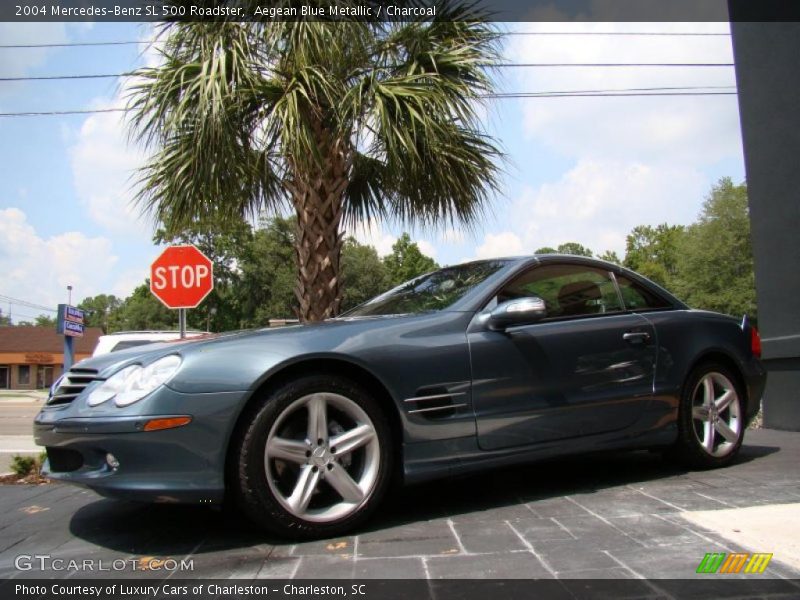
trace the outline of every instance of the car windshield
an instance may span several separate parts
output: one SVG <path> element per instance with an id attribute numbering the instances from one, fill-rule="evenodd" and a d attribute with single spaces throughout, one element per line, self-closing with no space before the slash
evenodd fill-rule
<path id="1" fill-rule="evenodd" d="M 448 267 L 418 277 L 374 298 L 341 316 L 350 317 L 401 314 L 414 314 L 445 309 L 460 299 L 473 288 L 509 263 L 501 260 L 489 260 L 469 263 L 452 267 Z"/>

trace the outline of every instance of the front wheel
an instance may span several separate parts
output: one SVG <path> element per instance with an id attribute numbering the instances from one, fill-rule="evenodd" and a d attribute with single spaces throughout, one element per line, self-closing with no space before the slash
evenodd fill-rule
<path id="1" fill-rule="evenodd" d="M 346 379 L 327 376 L 309 376 L 285 384 L 263 399 L 250 414 L 248 426 L 242 431 L 238 447 L 238 493 L 241 506 L 250 517 L 264 527 L 282 535 L 305 538 L 339 535 L 363 522 L 379 503 L 389 482 L 391 467 L 391 433 L 386 417 L 378 403 L 358 385 Z"/>
<path id="2" fill-rule="evenodd" d="M 725 466 L 734 459 L 742 444 L 745 426 L 744 393 L 734 374 L 724 365 L 708 363 L 697 367 L 690 374 L 684 386 L 679 414 L 679 436 L 676 446 L 677 456 L 689 466 L 695 468 L 709 468 Z"/>

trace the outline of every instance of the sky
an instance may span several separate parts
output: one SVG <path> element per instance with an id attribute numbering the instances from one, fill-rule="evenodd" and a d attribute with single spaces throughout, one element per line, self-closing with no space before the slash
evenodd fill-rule
<path id="1" fill-rule="evenodd" d="M 712 185 L 722 177 L 745 180 L 736 95 L 523 98 L 489 100 L 481 110 L 487 132 L 494 136 L 507 155 L 501 192 L 493 199 L 485 218 L 472 229 L 410 230 L 422 250 L 444 265 L 476 258 L 532 253 L 537 248 L 575 241 L 599 254 L 610 249 L 624 256 L 625 237 L 636 224 L 688 224 L 695 220 Z M 148 276 L 149 266 L 161 251 L 152 241 L 153 226 L 132 202 L 137 167 L 143 164 L 144 153 L 128 141 L 122 113 L 0 118 L 0 311 L 16 320 L 30 320 L 42 311 L 6 298 L 48 307 L 67 301 L 67 286 L 71 284 L 73 303 L 103 292 L 125 297 Z M 50 75 L 123 73 L 158 60 L 152 47 L 145 43 L 152 35 L 149 25 L 132 23 L 0 23 L 0 45 L 78 42 L 143 41 L 130 45 L 46 48 L 0 48 L 0 78 Z M 730 36 L 512 35 L 505 38 L 502 55 L 508 63 L 733 63 Z M 714 86 L 710 91 L 733 91 L 719 86 L 736 86 L 733 67 L 536 67 L 509 67 L 497 70 L 498 92 L 537 92 Z M 0 113 L 94 109 L 123 106 L 128 78 L 0 82 Z M 565 32 L 662 32 L 729 33 L 728 23 L 532 23 L 501 24 L 502 30 L 520 33 Z M 404 228 L 392 223 L 368 223 L 349 233 L 386 255 Z"/>

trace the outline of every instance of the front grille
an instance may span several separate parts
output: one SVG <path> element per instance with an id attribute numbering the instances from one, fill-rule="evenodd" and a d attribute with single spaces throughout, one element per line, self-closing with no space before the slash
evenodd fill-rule
<path id="1" fill-rule="evenodd" d="M 99 379 L 97 370 L 84 368 L 74 368 L 69 371 L 59 382 L 52 396 L 47 400 L 47 405 L 62 405 L 71 403 L 91 382 Z"/>

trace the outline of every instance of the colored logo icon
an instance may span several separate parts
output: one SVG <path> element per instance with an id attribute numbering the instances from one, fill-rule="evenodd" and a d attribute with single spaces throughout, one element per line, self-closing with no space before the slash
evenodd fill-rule
<path id="1" fill-rule="evenodd" d="M 773 556 L 773 553 L 732 553 L 728 554 L 724 553 L 707 553 L 702 560 L 697 568 L 696 572 L 704 574 L 736 574 L 740 573 L 755 574 L 759 574 L 764 573 Z"/>

